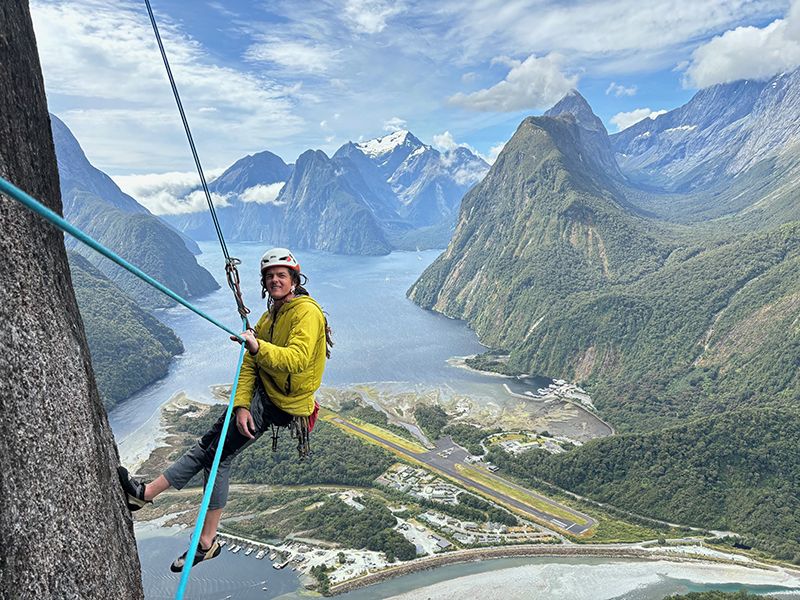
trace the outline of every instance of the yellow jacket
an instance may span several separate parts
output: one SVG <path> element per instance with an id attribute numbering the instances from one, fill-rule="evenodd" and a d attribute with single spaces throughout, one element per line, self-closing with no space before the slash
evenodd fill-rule
<path id="1" fill-rule="evenodd" d="M 295 416 L 309 416 L 314 410 L 314 394 L 321 384 L 326 358 L 325 319 L 321 307 L 309 296 L 299 296 L 281 306 L 273 322 L 270 310 L 264 313 L 254 328 L 260 343 L 258 352 L 253 355 L 246 351 L 239 377 L 233 407 L 244 407 L 249 409 L 255 388 L 256 376 L 260 377 L 268 396 L 277 407 Z"/>

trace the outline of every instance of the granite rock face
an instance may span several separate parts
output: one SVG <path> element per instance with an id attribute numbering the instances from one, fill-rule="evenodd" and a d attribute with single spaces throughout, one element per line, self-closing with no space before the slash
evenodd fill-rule
<path id="1" fill-rule="evenodd" d="M 0 593 L 3 598 L 143 599 L 141 576 L 132 525 L 115 473 L 118 457 L 114 439 L 96 387 L 82 323 L 73 292 L 62 234 L 13 200 L 0 195 L 0 321 L 2 325 L 0 367 L 3 389 L 0 399 Z M 56 162 L 39 62 L 28 6 L 23 0 L 11 0 L 0 5 L 0 22 L 4 23 L 0 51 L 0 174 L 58 212 L 62 211 Z"/>

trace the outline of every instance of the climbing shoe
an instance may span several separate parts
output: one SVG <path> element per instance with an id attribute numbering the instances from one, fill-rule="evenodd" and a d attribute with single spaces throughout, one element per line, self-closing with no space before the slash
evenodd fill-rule
<path id="1" fill-rule="evenodd" d="M 221 546 L 215 537 L 214 541 L 208 549 L 204 549 L 198 546 L 193 561 L 193 566 L 198 564 L 200 562 L 212 559 L 218 556 L 221 551 Z M 171 564 L 170 571 L 177 573 L 182 571 L 186 562 L 187 550 Z"/>
<path id="2" fill-rule="evenodd" d="M 118 474 L 121 485 L 126 495 L 128 508 L 133 512 L 140 509 L 150 502 L 145 500 L 145 484 L 130 476 L 125 467 L 118 466 Z"/>

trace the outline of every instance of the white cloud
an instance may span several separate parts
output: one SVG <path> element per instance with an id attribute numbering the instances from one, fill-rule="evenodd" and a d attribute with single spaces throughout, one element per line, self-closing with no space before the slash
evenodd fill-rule
<path id="1" fill-rule="evenodd" d="M 244 56 L 246 60 L 253 62 L 269 62 L 293 73 L 316 74 L 325 74 L 338 60 L 338 52 L 317 43 L 304 41 L 288 40 L 272 37 L 250 46 L 246 51 Z"/>
<path id="2" fill-rule="evenodd" d="M 392 117 L 384 122 L 383 127 L 384 131 L 394 132 L 406 129 L 407 125 L 407 121 L 398 117 Z"/>
<path id="3" fill-rule="evenodd" d="M 507 142 L 502 142 L 490 148 L 488 156 L 483 158 L 490 164 L 494 164 L 494 163 Z"/>
<path id="4" fill-rule="evenodd" d="M 442 166 L 449 170 L 458 157 L 454 151 L 460 147 L 465 148 L 477 157 L 487 160 L 484 156 L 469 144 L 456 142 L 455 138 L 448 130 L 442 133 L 433 135 L 433 139 L 432 146 L 442 153 Z M 454 180 L 460 185 L 472 185 L 478 182 L 485 176 L 487 169 L 485 165 L 479 161 L 475 160 L 463 164 L 452 173 Z"/>
<path id="5" fill-rule="evenodd" d="M 246 189 L 239 195 L 239 199 L 243 202 L 251 202 L 261 204 L 269 204 L 280 205 L 285 202 L 278 202 L 277 199 L 280 191 L 286 183 L 284 181 L 271 184 L 259 184 Z"/>
<path id="6" fill-rule="evenodd" d="M 577 85 L 578 76 L 565 76 L 561 69 L 563 61 L 562 57 L 552 53 L 544 57 L 529 56 L 524 62 L 516 61 L 511 62 L 512 67 L 505 79 L 492 87 L 468 94 L 459 93 L 449 98 L 451 104 L 474 110 L 506 112 L 543 107 L 552 104 Z"/>
<path id="7" fill-rule="evenodd" d="M 453 178 L 456 183 L 460 185 L 473 185 L 481 181 L 487 172 L 487 168 L 483 165 L 477 162 L 472 162 L 456 170 L 453 174 Z"/>
<path id="8" fill-rule="evenodd" d="M 432 146 L 441 152 L 445 154 L 445 162 L 452 159 L 448 158 L 452 151 L 459 147 L 464 147 L 483 160 L 490 165 L 494 163 L 497 157 L 504 147 L 507 142 L 502 142 L 490 147 L 488 154 L 484 154 L 468 144 L 456 142 L 455 138 L 448 130 L 440 134 L 434 134 L 432 137 Z M 485 175 L 485 169 L 479 169 L 478 181 Z"/>
<path id="9" fill-rule="evenodd" d="M 176 214 L 196 212 L 208 210 L 207 203 L 204 193 L 199 189 L 200 183 L 197 172 L 168 172 L 164 173 L 129 175 L 120 175 L 111 177 L 121 189 L 155 214 Z M 212 200 L 217 208 L 229 205 L 228 199 L 218 194 L 212 194 Z M 223 172 L 223 168 L 206 172 L 207 179 L 211 180 Z"/>
<path id="10" fill-rule="evenodd" d="M 446 37 L 462 53 L 455 59 L 471 63 L 483 56 L 506 54 L 538 54 L 557 52 L 570 57 L 571 64 L 591 60 L 599 69 L 612 62 L 627 72 L 641 71 L 643 65 L 664 69 L 676 62 L 676 54 L 684 55 L 698 41 L 743 22 L 755 22 L 773 18 L 786 0 L 673 0 L 669 2 L 642 2 L 638 0 L 618 0 L 563 2 L 556 0 L 488 0 L 466 3 L 461 0 L 440 0 L 436 5 L 441 18 L 452 22 Z"/>
<path id="11" fill-rule="evenodd" d="M 388 19 L 402 12 L 403 8 L 401 4 L 397 2 L 387 2 L 380 0 L 348 0 L 345 6 L 344 15 L 346 19 L 355 30 L 362 33 L 373 34 L 382 32 L 386 27 Z"/>
<path id="12" fill-rule="evenodd" d="M 617 131 L 621 131 L 646 118 L 655 119 L 660 115 L 669 111 L 663 110 L 654 111 L 649 108 L 640 108 L 627 112 L 620 112 L 613 116 L 610 120 L 616 127 Z"/>
<path id="13" fill-rule="evenodd" d="M 433 147 L 442 152 L 448 152 L 453 150 L 459 146 L 452 135 L 449 131 L 446 131 L 441 134 L 434 134 L 432 138 L 432 143 Z"/>
<path id="14" fill-rule="evenodd" d="M 684 86 L 703 88 L 720 83 L 725 83 L 743 79 L 765 79 L 784 71 L 792 70 L 800 65 L 800 0 L 794 0 L 786 18 L 776 20 L 762 28 L 749 26 L 732 29 L 714 38 L 694 51 L 684 77 Z"/>
<path id="15" fill-rule="evenodd" d="M 148 19 L 143 17 L 141 3 L 122 0 L 111 3 L 100 0 L 33 0 L 31 10 L 51 109 L 63 118 L 97 166 L 112 173 L 185 168 L 192 164 L 180 122 Z M 256 74 L 216 65 L 202 46 L 161 13 L 157 13 L 161 33 L 195 138 L 206 164 L 228 164 L 246 152 L 263 149 L 265 140 L 252 132 L 268 132 L 273 140 L 287 138 L 298 131 L 303 122 L 294 112 L 292 102 L 280 84 Z"/>
<path id="16" fill-rule="evenodd" d="M 626 96 L 631 96 L 635 95 L 638 89 L 635 85 L 627 87 L 623 85 L 612 81 L 609 85 L 605 92 L 606 96 L 612 94 L 617 97 Z"/>

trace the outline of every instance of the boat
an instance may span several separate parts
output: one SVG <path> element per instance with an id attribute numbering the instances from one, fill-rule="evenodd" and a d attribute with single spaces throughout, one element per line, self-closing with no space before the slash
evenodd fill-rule
<path id="1" fill-rule="evenodd" d="M 263 559 L 266 552 L 266 551 L 262 549 L 256 554 L 255 558 L 259 560 Z"/>
<path id="2" fill-rule="evenodd" d="M 274 551 L 269 555 L 269 559 L 274 561 L 277 556 L 277 553 Z"/>
<path id="3" fill-rule="evenodd" d="M 278 569 L 282 569 L 288 565 L 291 559 L 289 559 L 291 558 L 287 559 L 282 563 L 276 563 L 278 562 L 273 563 L 273 568 Z"/>
<path id="4" fill-rule="evenodd" d="M 245 556 L 249 556 L 254 550 L 254 548 L 252 547 L 248 547 L 245 552 Z"/>
<path id="5" fill-rule="evenodd" d="M 227 543 L 227 541 L 225 540 L 220 540 L 219 542 L 219 546 L 220 548 L 224 547 Z"/>
<path id="6" fill-rule="evenodd" d="M 233 553 L 237 553 L 243 548 L 239 546 L 235 546 L 231 551 Z"/>

